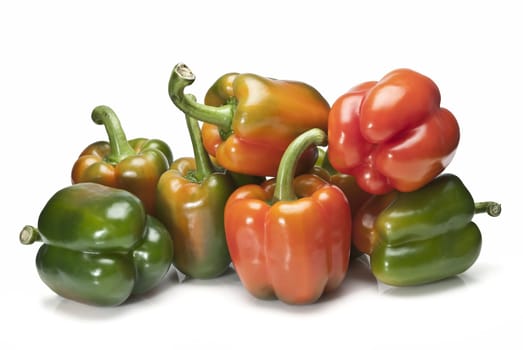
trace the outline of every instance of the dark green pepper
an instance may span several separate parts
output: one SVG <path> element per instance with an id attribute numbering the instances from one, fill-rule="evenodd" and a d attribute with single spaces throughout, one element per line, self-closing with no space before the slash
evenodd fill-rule
<path id="1" fill-rule="evenodd" d="M 160 221 L 146 214 L 143 204 L 136 196 L 126 191 L 95 183 L 80 183 L 62 189 L 55 193 L 41 211 L 38 221 L 38 228 L 26 225 L 20 234 L 20 241 L 24 244 L 31 244 L 36 241 L 43 241 L 36 258 L 36 266 L 40 277 L 47 286 L 61 296 L 83 303 L 104 306 L 118 305 L 127 300 L 131 295 L 145 293 L 159 284 L 170 267 L 173 255 L 172 243 L 169 233 Z"/>
<path id="2" fill-rule="evenodd" d="M 482 241 L 481 233 L 477 225 L 471 221 L 475 213 L 486 212 L 492 216 L 500 215 L 501 207 L 498 203 L 490 202 L 475 203 L 469 191 L 457 176 L 445 173 L 417 191 L 404 193 L 395 191 L 385 195 L 371 197 L 361 208 L 356 215 L 353 228 L 353 244 L 361 251 L 369 255 L 372 272 L 378 280 L 384 283 L 398 286 L 423 284 L 454 276 L 463 272 L 473 265 L 480 253 Z"/>

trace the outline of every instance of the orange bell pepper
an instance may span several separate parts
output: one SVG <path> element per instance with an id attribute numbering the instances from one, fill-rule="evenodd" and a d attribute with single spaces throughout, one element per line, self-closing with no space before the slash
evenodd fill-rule
<path id="1" fill-rule="evenodd" d="M 301 82 L 271 79 L 252 74 L 229 73 L 222 76 L 211 86 L 205 97 L 205 104 L 196 103 L 191 94 L 184 94 L 185 87 L 193 83 L 196 77 L 185 64 L 179 64 L 174 67 L 169 83 L 169 94 L 173 102 L 180 110 L 205 123 L 202 132 L 205 147 L 208 153 L 213 156 L 221 167 L 236 173 L 261 176 L 276 176 L 280 160 L 287 147 L 298 135 L 312 128 L 319 128 L 326 132 L 328 124 L 329 104 L 318 91 L 311 86 Z M 312 167 L 317 157 L 317 148 L 313 145 L 302 154 L 296 173 L 301 173 Z"/>
<path id="2" fill-rule="evenodd" d="M 261 185 L 246 185 L 239 188 L 229 197 L 225 209 L 224 219 L 227 243 L 233 264 L 245 288 L 255 297 L 264 299 L 276 297 L 289 304 L 304 304 L 316 302 L 324 293 L 336 289 L 345 278 L 349 263 L 351 236 L 351 214 L 349 202 L 341 189 L 312 174 L 304 174 L 294 178 L 296 161 L 301 153 L 313 143 L 320 144 L 326 141 L 326 134 L 319 129 L 312 129 L 299 136 L 289 147 L 283 156 L 278 172 L 275 186 L 271 186 L 271 181 Z"/>

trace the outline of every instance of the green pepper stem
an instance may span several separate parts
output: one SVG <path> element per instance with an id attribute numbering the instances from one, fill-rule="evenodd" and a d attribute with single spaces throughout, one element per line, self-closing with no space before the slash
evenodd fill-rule
<path id="1" fill-rule="evenodd" d="M 276 180 L 276 184 L 273 199 L 273 203 L 282 200 L 294 200 L 297 198 L 293 186 L 293 181 L 298 161 L 304 151 L 312 145 L 321 146 L 325 146 L 327 143 L 327 136 L 325 132 L 318 128 L 313 128 L 301 134 L 288 146 L 281 159 L 278 170 Z"/>
<path id="2" fill-rule="evenodd" d="M 30 225 L 26 225 L 21 231 L 19 237 L 20 242 L 25 245 L 29 245 L 35 242 L 36 241 L 41 241 L 40 233 L 39 232 L 37 228 Z"/>
<path id="3" fill-rule="evenodd" d="M 501 212 L 501 204 L 500 204 L 496 202 L 489 201 L 485 201 L 487 202 L 481 202 L 475 203 L 475 209 L 474 213 L 476 214 L 481 213 L 486 213 L 490 216 L 495 217 L 499 216 Z"/>
<path id="4" fill-rule="evenodd" d="M 168 86 L 169 95 L 173 103 L 183 112 L 198 120 L 215 125 L 225 130 L 229 130 L 231 125 L 235 107 L 228 104 L 218 107 L 197 103 L 193 95 L 183 93 L 185 87 L 192 84 L 195 80 L 195 76 L 188 66 L 182 63 L 178 63 L 174 68 L 171 74 Z"/>
<path id="5" fill-rule="evenodd" d="M 107 155 L 106 160 L 111 163 L 115 164 L 130 156 L 135 155 L 136 153 L 129 143 L 118 118 L 113 110 L 107 106 L 102 105 L 94 108 L 91 117 L 94 122 L 99 125 L 104 125 L 109 139 L 110 147 L 110 153 Z"/>
<path id="6" fill-rule="evenodd" d="M 211 161 L 209 156 L 204 147 L 200 128 L 197 120 L 186 114 L 186 120 L 187 126 L 190 136 L 193 149 L 196 166 L 196 171 L 194 175 L 197 180 L 201 182 L 211 174 L 213 170 Z"/>

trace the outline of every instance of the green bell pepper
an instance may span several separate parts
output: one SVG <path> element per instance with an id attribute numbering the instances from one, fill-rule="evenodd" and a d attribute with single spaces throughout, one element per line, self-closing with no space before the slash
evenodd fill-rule
<path id="1" fill-rule="evenodd" d="M 157 286 L 166 274 L 171 265 L 173 254 L 172 242 L 169 233 L 160 221 L 146 214 L 143 204 L 136 196 L 126 191 L 95 183 L 78 183 L 62 189 L 55 193 L 40 212 L 37 228 L 29 225 L 24 227 L 20 234 L 20 241 L 24 244 L 31 244 L 36 241 L 43 242 L 36 256 L 36 266 L 40 277 L 49 288 L 63 297 L 83 303 L 104 306 L 120 305 L 132 295 L 144 293 Z"/>
<path id="2" fill-rule="evenodd" d="M 164 223 L 171 235 L 173 243 L 174 255 L 173 263 L 176 268 L 185 275 L 193 278 L 208 279 L 220 276 L 228 269 L 231 261 L 225 236 L 224 219 L 224 210 L 226 202 L 232 192 L 236 189 L 236 184 L 230 174 L 214 169 L 209 156 L 206 152 L 203 145 L 198 121 L 186 115 L 186 121 L 193 148 L 194 157 L 185 157 L 175 160 L 168 171 L 164 172 L 158 181 L 156 198 L 158 218 Z"/>
<path id="3" fill-rule="evenodd" d="M 369 255 L 372 272 L 378 280 L 386 284 L 399 286 L 423 284 L 454 276 L 463 272 L 473 265 L 480 253 L 482 241 L 481 233 L 477 225 L 471 221 L 475 213 L 486 212 L 492 216 L 499 216 L 501 207 L 498 203 L 490 202 L 475 203 L 469 191 L 457 176 L 450 174 L 444 174 L 435 179 L 427 185 L 416 191 L 410 192 L 401 192 L 395 191 L 385 195 L 375 195 L 365 202 L 356 215 L 353 225 L 353 243 L 358 250 Z"/>

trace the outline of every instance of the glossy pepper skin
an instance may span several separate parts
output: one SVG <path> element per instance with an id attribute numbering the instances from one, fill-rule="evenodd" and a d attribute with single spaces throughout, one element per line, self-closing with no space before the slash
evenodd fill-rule
<path id="1" fill-rule="evenodd" d="M 318 128 L 327 131 L 330 106 L 318 91 L 309 85 L 301 82 L 270 79 L 253 74 L 228 73 L 222 76 L 211 86 L 205 97 L 205 104 L 198 104 L 184 93 L 185 87 L 193 83 L 196 78 L 186 65 L 179 64 L 174 67 L 169 84 L 169 94 L 172 100 L 179 109 L 204 123 L 202 131 L 205 146 L 208 153 L 215 157 L 220 166 L 236 173 L 260 176 L 276 176 L 280 160 L 287 147 L 298 135 L 312 128 Z M 302 154 L 296 173 L 304 172 L 314 164 L 317 156 L 316 147 L 312 146 Z"/>
<path id="2" fill-rule="evenodd" d="M 239 188 L 233 193 L 227 202 L 225 210 L 225 226 L 227 241 L 233 264 L 244 287 L 254 296 L 261 299 L 276 298 L 290 304 L 303 304 L 314 303 L 325 293 L 336 289 L 345 278 L 349 262 L 351 234 L 351 219 L 349 203 L 341 190 L 315 175 L 305 174 L 294 178 L 294 168 L 296 160 L 301 152 L 312 143 L 319 144 L 327 140 L 325 133 L 319 129 L 312 129 L 298 137 L 284 154 L 275 185 L 246 185 Z"/>
<path id="3" fill-rule="evenodd" d="M 328 151 L 320 150 L 318 159 L 315 166 L 308 172 L 316 175 L 337 186 L 342 190 L 349 201 L 352 215 L 353 218 L 359 209 L 373 194 L 367 192 L 360 188 L 355 177 L 351 175 L 340 173 L 333 168 L 328 159 Z"/>
<path id="4" fill-rule="evenodd" d="M 329 141 L 329 161 L 339 172 L 355 176 L 360 187 L 367 192 L 375 194 L 384 194 L 394 189 L 404 192 L 413 191 L 422 187 L 443 171 L 451 161 L 458 146 L 460 134 L 457 121 L 449 110 L 440 107 L 440 91 L 434 82 L 427 77 L 409 69 L 397 69 L 387 74 L 378 82 L 366 82 L 355 87 L 335 101 L 330 112 L 328 129 Z"/>
<path id="5" fill-rule="evenodd" d="M 432 282 L 460 274 L 472 266 L 480 254 L 482 239 L 481 233 L 477 225 L 471 221 L 474 213 L 487 212 L 492 216 L 500 215 L 501 208 L 499 204 L 491 202 L 474 203 L 472 196 L 460 179 L 452 174 L 442 174 L 418 191 L 403 193 L 394 191 L 384 195 L 373 196 L 363 205 L 355 216 L 353 230 L 353 242 L 357 249 L 369 255 L 372 272 L 378 280 L 386 284 L 400 286 L 415 285 Z"/>
<path id="6" fill-rule="evenodd" d="M 38 221 L 38 228 L 28 225 L 21 231 L 20 240 L 23 244 L 31 244 L 37 241 L 42 241 L 36 257 L 36 267 L 42 281 L 52 290 L 63 297 L 83 303 L 101 306 L 115 306 L 123 303 L 132 295 L 145 293 L 157 286 L 169 270 L 173 254 L 171 239 L 167 230 L 156 218 L 146 215 L 142 202 L 135 196 L 129 192 L 95 183 L 79 183 L 62 189 L 54 194 L 41 211 Z"/>
<path id="7" fill-rule="evenodd" d="M 194 159 L 189 157 L 177 159 L 165 173 L 160 177 L 157 188 L 157 211 L 159 219 L 164 223 L 172 236 L 174 253 L 173 262 L 175 267 L 187 276 L 204 279 L 217 277 L 225 272 L 229 266 L 231 261 L 226 242 L 224 224 L 224 210 L 226 201 L 236 187 L 232 178 L 226 173 L 214 170 L 208 156 L 203 148 L 198 121 L 186 116 L 187 123 L 194 149 Z"/>
<path id="8" fill-rule="evenodd" d="M 331 166 L 328 160 L 327 152 L 320 152 L 318 160 L 316 164 L 308 173 L 313 174 L 338 187 L 343 191 L 350 204 L 351 212 L 351 216 L 353 220 L 360 207 L 373 195 L 362 190 L 357 183 L 356 179 L 351 175 L 339 173 Z M 351 243 L 351 251 L 350 258 L 355 259 L 361 256 L 363 254 Z"/>
<path id="9" fill-rule="evenodd" d="M 71 175 L 72 183 L 93 182 L 116 188 L 124 189 L 136 195 L 142 200 L 148 214 L 155 215 L 155 191 L 158 180 L 162 173 L 166 171 L 173 159 L 172 153 L 168 145 L 161 140 L 140 138 L 127 141 L 125 134 L 118 118 L 112 109 L 106 106 L 97 106 L 92 113 L 92 119 L 95 123 L 104 125 L 109 138 L 109 142 L 103 141 L 94 142 L 83 150 L 73 166 Z"/>

